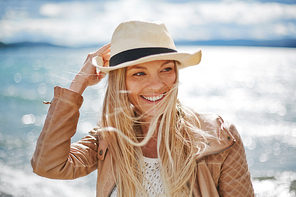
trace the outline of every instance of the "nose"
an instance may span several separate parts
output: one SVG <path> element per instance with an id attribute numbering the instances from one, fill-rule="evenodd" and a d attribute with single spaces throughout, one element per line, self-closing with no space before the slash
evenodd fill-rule
<path id="1" fill-rule="evenodd" d="M 164 86 L 163 80 L 162 80 L 160 76 L 156 75 L 151 75 L 148 80 L 148 83 L 147 88 L 151 90 L 156 91 L 161 90 Z"/>

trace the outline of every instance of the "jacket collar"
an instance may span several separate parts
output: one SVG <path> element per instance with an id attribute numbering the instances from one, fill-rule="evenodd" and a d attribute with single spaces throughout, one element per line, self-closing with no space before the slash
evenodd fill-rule
<path id="1" fill-rule="evenodd" d="M 230 125 L 228 122 L 224 122 L 224 120 L 219 116 L 215 114 L 196 114 L 200 122 L 201 130 L 203 130 L 207 136 L 204 137 L 206 137 L 206 148 L 201 154 L 197 155 L 197 159 L 198 161 L 207 156 L 219 153 L 231 147 L 235 142 L 236 141 L 230 129 Z M 205 140 L 202 140 L 200 136 L 199 138 L 201 139 L 197 139 L 200 143 Z"/>

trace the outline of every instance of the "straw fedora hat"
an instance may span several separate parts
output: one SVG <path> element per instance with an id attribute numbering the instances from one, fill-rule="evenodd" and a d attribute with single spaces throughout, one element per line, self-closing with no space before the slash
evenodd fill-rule
<path id="1" fill-rule="evenodd" d="M 106 73 L 113 70 L 143 63 L 156 60 L 175 60 L 179 62 L 179 69 L 186 68 L 186 67 L 199 64 L 201 60 L 201 49 L 193 53 L 180 53 L 177 51 L 173 40 L 169 34 L 166 26 L 162 23 L 157 23 L 138 21 L 128 21 L 120 24 L 115 30 L 112 37 L 111 42 L 111 50 L 110 54 L 109 67 L 103 67 L 103 61 L 101 57 L 97 56 L 92 59 L 92 64 L 100 70 Z"/>

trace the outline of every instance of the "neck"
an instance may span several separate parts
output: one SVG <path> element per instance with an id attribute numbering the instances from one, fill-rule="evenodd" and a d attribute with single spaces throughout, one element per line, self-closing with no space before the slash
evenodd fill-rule
<path id="1" fill-rule="evenodd" d="M 157 133 L 155 132 L 149 141 L 145 145 L 141 147 L 143 154 L 146 157 L 152 158 L 156 158 L 158 157 L 157 150 Z M 141 122 L 141 127 L 142 133 L 144 137 L 147 135 L 149 129 L 150 123 L 151 122 L 143 122 L 142 124 Z"/>
<path id="2" fill-rule="evenodd" d="M 148 132 L 150 124 L 150 122 L 141 122 L 141 126 L 140 124 L 141 128 L 141 132 L 143 136 L 146 136 Z"/>

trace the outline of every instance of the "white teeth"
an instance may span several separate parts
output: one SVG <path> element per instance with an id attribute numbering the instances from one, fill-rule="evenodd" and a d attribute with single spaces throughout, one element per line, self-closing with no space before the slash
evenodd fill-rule
<path id="1" fill-rule="evenodd" d="M 153 102 L 161 99 L 162 97 L 163 99 L 164 94 L 161 95 L 153 97 L 149 97 L 141 96 L 144 98 L 150 101 L 154 101 Z"/>

